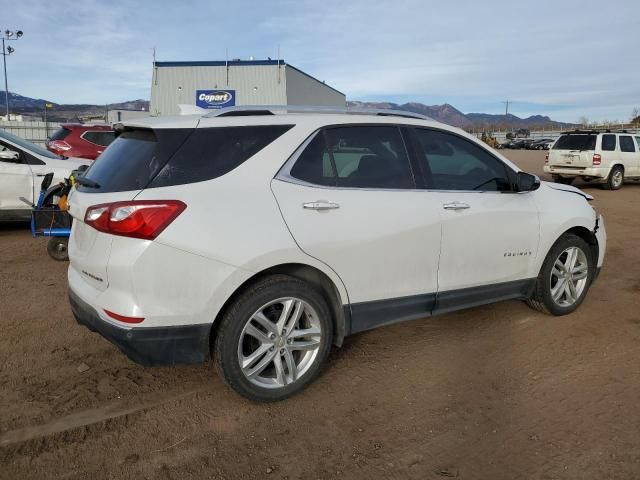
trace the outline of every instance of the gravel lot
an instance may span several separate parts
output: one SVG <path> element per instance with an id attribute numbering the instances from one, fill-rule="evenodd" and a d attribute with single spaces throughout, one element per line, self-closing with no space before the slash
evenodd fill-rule
<path id="1" fill-rule="evenodd" d="M 324 374 L 302 394 L 280 404 L 258 405 L 244 400 L 222 385 L 210 365 L 147 369 L 132 363 L 107 341 L 74 323 L 66 298 L 66 264 L 48 259 L 44 241 L 31 239 L 25 225 L 0 226 L 0 479 L 86 478 L 187 479 L 216 478 L 330 478 L 593 479 L 640 479 L 640 183 L 612 192 L 585 186 L 596 199 L 593 205 L 605 215 L 609 244 L 604 268 L 582 307 L 570 316 L 555 318 L 534 312 L 521 302 L 512 301 L 385 328 L 350 337 L 344 348 L 333 352 Z M 541 174 L 544 152 L 505 151 L 523 169 Z"/>

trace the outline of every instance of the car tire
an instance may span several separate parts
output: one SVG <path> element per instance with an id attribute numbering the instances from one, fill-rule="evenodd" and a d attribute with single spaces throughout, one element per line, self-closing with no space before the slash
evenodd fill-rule
<path id="1" fill-rule="evenodd" d="M 565 234 L 552 246 L 547 255 L 537 278 L 533 294 L 526 302 L 531 307 L 539 311 L 556 316 L 569 314 L 578 308 L 584 299 L 594 277 L 595 269 L 595 264 L 591 248 L 586 241 L 574 234 Z M 576 257 L 569 257 L 575 252 Z M 564 268 L 560 267 L 561 263 Z"/>
<path id="2" fill-rule="evenodd" d="M 47 247 L 47 251 L 50 257 L 57 261 L 68 261 L 68 238 L 58 237 L 51 237 L 48 242 Z"/>
<path id="3" fill-rule="evenodd" d="M 268 402 L 282 400 L 299 392 L 317 377 L 330 351 L 333 337 L 333 323 L 329 307 L 320 292 L 301 280 L 285 275 L 273 275 L 260 280 L 242 292 L 224 312 L 215 336 L 214 355 L 217 370 L 224 381 L 239 394 L 253 401 Z M 282 315 L 286 308 L 289 315 Z"/>
<path id="4" fill-rule="evenodd" d="M 615 165 L 611 170 L 609 175 L 606 181 L 602 186 L 605 190 L 617 190 L 621 188 L 624 182 L 624 168 L 620 165 Z"/>

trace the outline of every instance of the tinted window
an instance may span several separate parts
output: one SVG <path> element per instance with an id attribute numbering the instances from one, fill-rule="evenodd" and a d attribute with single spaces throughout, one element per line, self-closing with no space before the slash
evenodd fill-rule
<path id="1" fill-rule="evenodd" d="M 602 145 L 601 149 L 604 151 L 614 151 L 616 147 L 616 135 L 612 134 L 605 134 L 603 135 L 602 136 Z"/>
<path id="2" fill-rule="evenodd" d="M 325 133 L 320 131 L 313 139 L 300 155 L 296 161 L 290 172 L 293 177 L 313 184 L 329 186 L 335 186 L 337 181 L 325 140 Z"/>
<path id="3" fill-rule="evenodd" d="M 100 146 L 107 146 L 114 140 L 115 136 L 115 132 L 101 131 L 88 131 L 83 134 L 82 138 L 90 142 Z"/>
<path id="4" fill-rule="evenodd" d="M 329 128 L 319 133 L 299 157 L 291 171 L 292 176 L 315 184 L 357 188 L 414 188 L 413 176 L 403 140 L 398 128 L 390 126 L 352 126 Z"/>
<path id="5" fill-rule="evenodd" d="M 559 137 L 552 149 L 555 150 L 595 150 L 597 135 L 593 134 L 564 134 Z"/>
<path id="6" fill-rule="evenodd" d="M 49 139 L 53 141 L 58 140 L 64 140 L 71 132 L 67 129 L 63 127 L 61 128 L 60 128 L 56 131 L 54 133 Z"/>
<path id="7" fill-rule="evenodd" d="M 147 186 L 175 151 L 193 131 L 189 129 L 160 129 L 155 131 L 149 130 L 138 130 L 126 131 L 119 135 L 103 153 L 91 165 L 84 176 L 100 184 L 99 190 L 78 185 L 79 190 L 90 193 L 97 193 L 139 190 Z"/>
<path id="8" fill-rule="evenodd" d="M 483 148 L 459 136 L 439 131 L 423 129 L 415 129 L 418 151 L 418 157 L 422 164 L 428 188 L 441 190 L 511 191 L 511 185 L 505 165 Z"/>
<path id="9" fill-rule="evenodd" d="M 619 138 L 620 144 L 620 148 L 622 152 L 636 152 L 635 147 L 633 139 L 631 136 L 620 136 Z"/>
<path id="10" fill-rule="evenodd" d="M 28 151 L 47 158 L 59 159 L 61 157 L 49 151 L 45 148 L 8 132 L 0 129 L 0 140 L 4 140 L 15 145 L 21 149 Z"/>
<path id="11" fill-rule="evenodd" d="M 151 188 L 155 187 L 184 184 L 209 180 L 226 174 L 243 163 L 290 129 L 292 125 L 273 125 L 269 126 L 252 126 L 196 129 L 193 133 L 171 158 L 150 185 Z"/>

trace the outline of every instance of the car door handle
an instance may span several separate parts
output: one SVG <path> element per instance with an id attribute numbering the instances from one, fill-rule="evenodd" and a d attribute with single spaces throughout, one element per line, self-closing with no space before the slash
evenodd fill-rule
<path id="1" fill-rule="evenodd" d="M 37 177 L 43 177 L 47 174 L 37 173 L 39 174 L 36 174 Z"/>
<path id="2" fill-rule="evenodd" d="M 324 200 L 316 200 L 318 201 L 304 203 L 303 206 L 304 209 L 317 210 L 321 211 L 324 210 L 339 209 L 340 205 L 336 203 Z"/>
<path id="3" fill-rule="evenodd" d="M 469 209 L 470 205 L 466 203 L 456 201 L 452 202 L 443 204 L 443 208 L 447 210 L 458 210 Z"/>

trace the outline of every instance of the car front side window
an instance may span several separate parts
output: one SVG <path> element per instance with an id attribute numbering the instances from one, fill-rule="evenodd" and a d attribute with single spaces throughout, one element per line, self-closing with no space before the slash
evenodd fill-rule
<path id="1" fill-rule="evenodd" d="M 457 135 L 437 130 L 425 129 L 414 129 L 414 134 L 417 145 L 418 160 L 422 167 L 425 175 L 425 180 L 428 188 L 438 190 L 487 191 L 510 191 L 512 187 L 506 166 L 502 162 L 479 146 Z"/>

